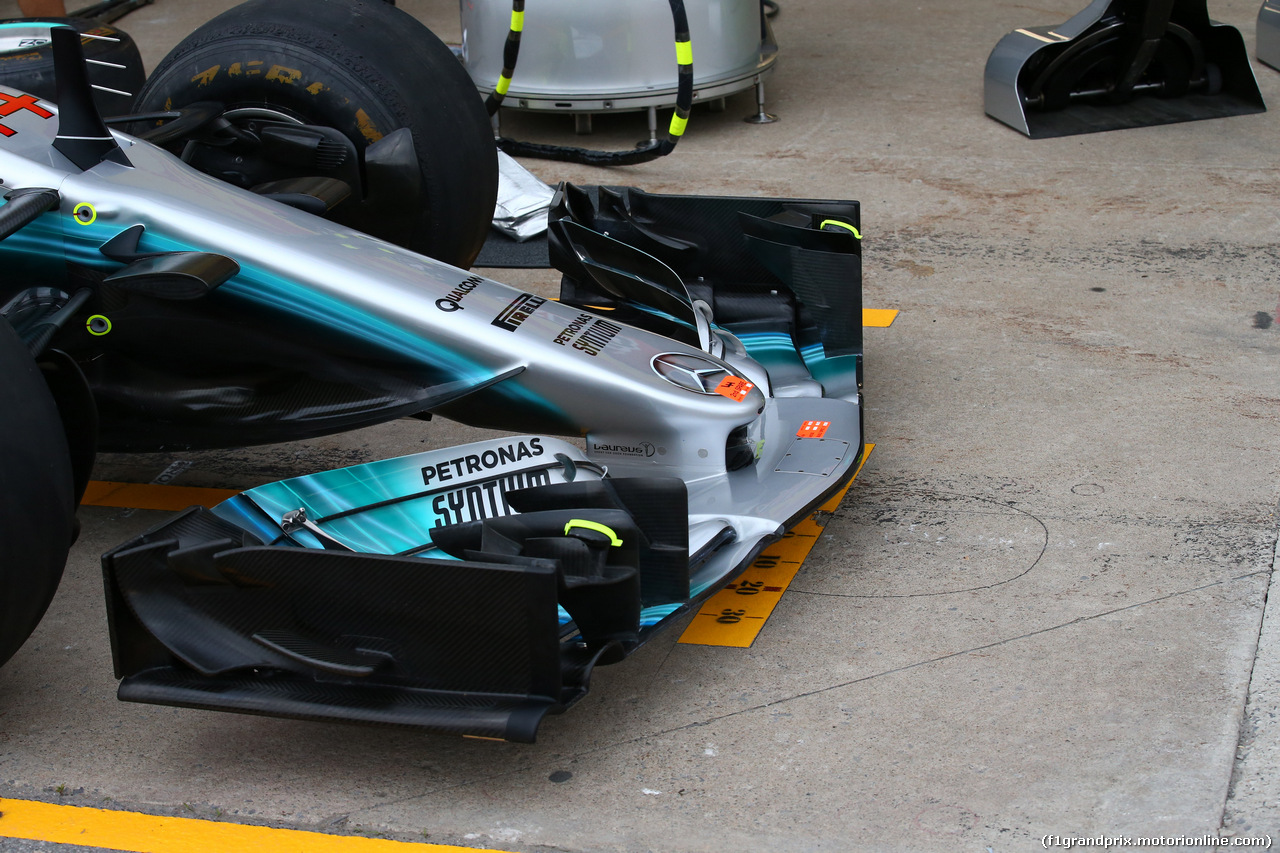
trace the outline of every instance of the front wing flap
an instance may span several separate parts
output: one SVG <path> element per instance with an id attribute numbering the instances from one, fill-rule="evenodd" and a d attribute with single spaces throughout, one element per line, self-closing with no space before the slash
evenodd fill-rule
<path id="1" fill-rule="evenodd" d="M 678 478 L 639 477 L 605 480 L 578 448 L 553 438 L 523 436 L 440 450 L 272 483 L 234 497 L 212 510 L 193 508 L 103 555 L 113 649 L 120 699 L 282 716 L 405 724 L 477 736 L 530 742 L 544 714 L 562 711 L 584 695 L 593 665 L 623 658 L 656 628 L 691 604 L 687 489 Z"/>

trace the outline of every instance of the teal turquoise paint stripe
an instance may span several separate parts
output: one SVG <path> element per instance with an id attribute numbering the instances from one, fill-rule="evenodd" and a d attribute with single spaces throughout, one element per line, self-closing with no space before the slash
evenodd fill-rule
<path id="1" fill-rule="evenodd" d="M 332 295 L 319 292 L 237 258 L 242 271 L 219 289 L 221 293 L 348 335 L 365 344 L 411 360 L 447 379 L 478 383 L 493 378 L 492 370 L 427 337 L 363 310 Z M 108 272 L 121 267 L 101 254 L 100 247 L 123 230 L 118 225 L 84 224 L 51 212 L 45 216 L 62 225 L 55 238 L 51 232 L 46 241 L 19 244 L 18 251 L 45 253 L 64 253 L 68 261 Z M 512 405 L 542 411 L 553 420 L 566 421 L 564 413 L 550 401 L 510 382 L 493 387 L 494 392 L 502 394 Z M 201 249 L 148 230 L 139 241 L 139 250 L 150 252 L 200 251 Z"/>

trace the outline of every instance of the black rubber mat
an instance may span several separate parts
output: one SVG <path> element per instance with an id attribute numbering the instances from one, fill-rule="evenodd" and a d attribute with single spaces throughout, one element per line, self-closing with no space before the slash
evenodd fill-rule
<path id="1" fill-rule="evenodd" d="M 488 237 L 473 266 L 492 268 L 550 268 L 546 232 L 523 242 L 518 242 L 495 229 L 491 228 Z"/>

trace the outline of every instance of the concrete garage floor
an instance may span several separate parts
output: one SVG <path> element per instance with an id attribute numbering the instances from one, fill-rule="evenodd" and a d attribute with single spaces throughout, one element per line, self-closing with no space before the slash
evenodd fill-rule
<path id="1" fill-rule="evenodd" d="M 1276 559 L 1280 458 L 1280 166 L 1280 72 L 1255 65 L 1272 113 L 1034 142 L 983 116 L 982 67 L 997 39 L 1016 27 L 1063 23 L 1085 0 L 1012 2 L 781 0 L 779 67 L 767 90 L 778 124 L 745 126 L 752 97 L 736 96 L 723 114 L 698 111 L 674 156 L 623 171 L 529 162 L 545 180 L 633 184 L 653 191 L 851 197 L 864 203 L 866 305 L 902 309 L 892 328 L 867 330 L 866 431 L 877 449 L 766 627 L 750 650 L 682 645 L 673 629 L 620 665 L 597 671 L 590 696 L 564 716 L 548 718 L 535 745 L 493 744 L 434 735 L 123 704 L 114 699 L 98 554 L 161 519 L 162 513 L 89 508 L 61 590 L 36 635 L 0 674 L 0 795 L 515 851 L 1021 851 L 1042 848 L 1042 836 L 1280 836 L 1280 605 L 1264 606 Z M 463 430 L 411 421 L 312 442 L 238 452 L 104 457 L 97 476 L 148 483 L 175 461 L 190 462 L 177 484 L 243 488 L 280 477 L 460 441 Z M 230 3 L 160 0 L 119 23 L 141 43 L 149 69 L 181 36 Z M 581 145 L 568 119 L 506 119 L 508 134 Z M 645 133 L 642 116 L 597 119 L 593 145 L 627 148 Z M 1259 0 L 1212 0 L 1211 15 L 1240 29 L 1252 51 Z M 402 1 L 447 40 L 458 39 L 457 7 L 450 2 Z M 553 290 L 553 273 L 490 271 L 493 278 Z"/>

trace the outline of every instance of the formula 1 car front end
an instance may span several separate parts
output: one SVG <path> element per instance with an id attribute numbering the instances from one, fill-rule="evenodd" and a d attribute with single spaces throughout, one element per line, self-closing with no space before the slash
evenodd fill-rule
<path id="1" fill-rule="evenodd" d="M 103 555 L 113 647 L 121 699 L 294 717 L 408 725 L 481 737 L 531 742 L 544 715 L 564 711 L 585 694 L 594 665 L 619 661 L 744 570 L 761 551 L 850 480 L 862 458 L 860 227 L 857 202 L 655 195 L 632 189 L 563 187 L 551 218 L 551 258 L 564 275 L 558 301 L 512 290 L 493 310 L 473 297 L 482 287 L 444 295 L 446 313 L 526 355 L 521 369 L 491 388 L 523 382 L 521 414 L 502 396 L 481 388 L 431 410 L 481 427 L 536 423 L 578 441 L 525 433 L 314 474 L 253 488 L 212 509 L 194 508 Z"/>

